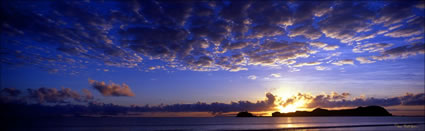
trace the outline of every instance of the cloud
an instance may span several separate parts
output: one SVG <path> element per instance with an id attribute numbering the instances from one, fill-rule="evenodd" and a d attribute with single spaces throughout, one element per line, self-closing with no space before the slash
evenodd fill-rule
<path id="1" fill-rule="evenodd" d="M 152 70 L 160 69 L 162 67 L 158 65 L 156 66 L 152 66 L 147 69 Z"/>
<path id="2" fill-rule="evenodd" d="M 388 33 L 387 32 L 384 36 L 394 37 L 398 38 L 396 37 L 407 37 L 423 34 L 423 31 L 419 30 L 417 30 L 417 28 L 412 26 L 413 27 L 408 28 L 405 28 L 398 30 Z"/>
<path id="3" fill-rule="evenodd" d="M 55 104 L 60 103 L 83 102 L 88 102 L 93 100 L 93 96 L 92 96 L 90 91 L 86 89 L 83 89 L 83 94 L 79 94 L 81 93 L 75 91 L 70 88 L 64 88 L 62 87 L 61 89 L 51 88 L 42 87 L 40 88 L 28 88 L 26 93 L 18 89 L 14 88 L 4 88 L 0 90 L 0 94 L 1 102 L 6 102 L 6 103 L 10 102 L 27 103 L 51 103 Z"/>
<path id="4" fill-rule="evenodd" d="M 308 47 L 306 43 L 300 42 L 293 42 L 289 43 L 285 41 L 281 42 L 269 40 L 267 40 L 264 44 L 260 45 L 258 49 L 249 50 L 244 53 L 249 57 L 249 65 L 275 66 L 278 65 L 282 64 L 286 64 L 289 60 L 300 58 L 305 58 L 310 56 L 310 51 L 311 51 Z"/>
<path id="5" fill-rule="evenodd" d="M 399 25 L 396 25 L 389 27 L 389 30 L 393 30 L 398 28 L 404 25 L 400 24 L 397 24 Z"/>
<path id="6" fill-rule="evenodd" d="M 424 36 L 419 36 L 417 37 L 413 37 L 408 39 L 407 41 L 409 42 L 413 41 L 420 40 L 424 41 Z"/>
<path id="7" fill-rule="evenodd" d="M 252 33 L 253 31 L 252 35 L 248 36 L 248 38 L 262 38 L 267 36 L 271 36 L 270 37 L 284 34 L 284 30 L 281 28 L 277 26 L 265 25 L 259 25 L 257 26 L 256 26 L 252 28 Z"/>
<path id="8" fill-rule="evenodd" d="M 214 54 L 220 50 L 226 52 L 239 52 L 239 54 L 248 54 L 260 48 L 256 42 L 238 41 L 227 42 L 228 38 L 244 39 L 270 37 L 285 34 L 285 28 L 281 27 L 292 25 L 292 13 L 286 3 L 261 2 L 256 4 L 249 2 L 232 2 L 228 5 L 221 2 L 198 2 L 172 3 L 165 1 L 151 1 L 119 1 L 113 9 L 108 6 L 100 6 L 100 10 L 107 10 L 105 13 L 84 8 L 86 3 L 76 3 L 56 1 L 50 3 L 47 13 L 35 13 L 39 10 L 29 7 L 25 11 L 18 8 L 14 2 L 8 2 L 1 14 L 5 17 L 3 29 L 8 41 L 15 41 L 22 47 L 33 45 L 34 41 L 44 44 L 38 47 L 39 51 L 34 53 L 34 49 L 22 50 L 18 53 L 7 53 L 7 57 L 1 60 L 13 64 L 24 64 L 31 65 L 56 72 L 77 70 L 88 64 L 135 68 L 149 70 L 151 66 L 143 66 L 145 61 L 160 60 L 166 64 L 164 68 L 175 68 L 181 70 L 205 71 L 220 70 L 236 71 L 247 70 L 246 66 L 251 64 L 264 66 L 285 63 L 286 58 L 295 59 L 300 56 L 307 57 L 306 50 L 301 48 L 299 52 L 286 52 L 285 56 L 279 53 L 269 55 L 274 63 L 251 55 L 243 55 L 238 59 L 232 59 L 228 63 L 220 62 L 222 58 L 229 57 L 228 54 Z M 23 22 L 22 17 L 34 20 L 30 26 Z M 58 56 L 46 55 L 40 52 L 52 52 L 54 50 Z M 213 15 L 216 7 L 222 7 L 217 16 Z M 94 1 L 89 4 L 105 4 Z M 26 38 L 24 42 L 14 38 Z M 248 47 L 246 51 L 236 51 Z M 76 20 L 69 22 L 68 17 Z M 142 23 L 145 26 L 134 26 Z M 257 53 L 265 53 L 265 49 Z M 76 67 L 74 68 L 58 68 L 60 67 Z M 245 61 L 252 57 L 252 61 Z M 266 16 L 258 14 L 269 14 Z M 217 21 L 218 17 L 223 18 Z M 62 28 L 68 26 L 72 28 Z M 289 47 L 296 49 L 298 47 Z"/>
<path id="9" fill-rule="evenodd" d="M 416 36 L 419 35 L 424 34 L 425 25 L 423 23 L 425 22 L 425 18 L 423 17 L 416 17 L 408 21 L 407 26 L 393 31 L 385 34 L 384 36 L 395 37 L 393 38 L 406 37 Z"/>
<path id="10" fill-rule="evenodd" d="M 341 60 L 331 63 L 338 66 L 346 65 L 344 64 L 354 65 L 354 61 L 350 59 L 343 59 L 345 60 Z"/>
<path id="11" fill-rule="evenodd" d="M 331 92 L 331 94 L 312 95 L 303 93 L 300 93 L 285 100 L 280 103 L 280 105 L 285 106 L 296 102 L 301 100 L 306 101 L 306 108 L 324 108 L 347 107 L 367 106 L 374 105 L 385 106 L 408 105 L 406 106 L 415 105 L 424 105 L 425 97 L 424 93 L 420 93 L 416 94 L 406 93 L 406 95 L 386 98 L 362 97 L 354 97 L 350 99 L 351 93 L 342 93 L 340 94 L 335 92 Z"/>
<path id="12" fill-rule="evenodd" d="M 41 103 L 45 102 L 52 103 L 62 103 L 66 102 L 67 99 L 72 99 L 76 101 L 80 101 L 82 100 L 81 96 L 78 92 L 74 91 L 69 88 L 63 88 L 59 90 L 58 90 L 55 88 L 50 88 L 40 87 L 42 88 L 34 89 L 28 89 L 29 97 L 35 99 L 36 99 Z"/>
<path id="13" fill-rule="evenodd" d="M 247 111 L 267 111 L 276 110 L 276 101 L 278 100 L 277 96 L 276 96 L 271 93 L 266 93 L 266 98 L 263 100 L 259 100 L 255 102 L 245 101 L 241 101 L 226 103 L 221 103 L 217 102 L 207 103 L 199 102 L 191 104 L 176 104 L 152 106 L 147 105 L 143 106 L 134 105 L 130 106 L 126 106 L 116 105 L 111 103 L 107 104 L 99 102 L 90 102 L 86 105 L 73 104 L 61 105 L 62 104 L 49 106 L 38 104 L 12 103 L 0 103 L 3 107 L 8 107 L 8 109 L 15 109 L 13 110 L 8 110 L 8 114 L 2 114 L 2 116 L 10 116 L 14 117 L 21 116 L 30 117 L 63 116 L 68 115 L 82 116 L 87 115 L 91 116 L 96 115 L 115 115 L 126 114 L 132 112 L 208 112 L 213 114 L 230 112 Z M 30 110 L 23 110 L 22 108 L 32 109 Z"/>
<path id="14" fill-rule="evenodd" d="M 330 70 L 330 68 L 322 66 L 315 66 L 315 69 L 320 71 L 329 70 Z"/>
<path id="15" fill-rule="evenodd" d="M 319 60 L 319 61 L 328 60 L 332 58 L 333 57 L 339 56 L 343 53 L 341 52 L 337 52 L 333 53 L 324 58 L 320 59 Z"/>
<path id="16" fill-rule="evenodd" d="M 385 6 L 386 7 L 381 8 L 379 12 L 381 15 L 380 17 L 374 20 L 375 23 L 384 24 L 384 26 L 388 26 L 399 23 L 408 18 L 413 16 L 413 14 L 411 10 L 414 5 L 413 3 L 407 2 L 392 2 Z"/>
<path id="17" fill-rule="evenodd" d="M 210 103 L 198 102 L 190 104 L 175 104 L 151 106 L 149 105 L 139 105 L 123 106 L 110 103 L 109 104 L 95 101 L 89 102 L 85 105 L 77 104 L 57 104 L 53 105 L 33 104 L 0 101 L 0 106 L 9 108 L 7 114 L 2 114 L 2 116 L 13 117 L 22 116 L 29 117 L 63 116 L 73 115 L 78 116 L 115 115 L 131 115 L 131 113 L 140 112 L 209 112 L 213 114 L 230 112 L 249 111 L 255 112 L 258 111 L 275 111 L 277 106 L 284 106 L 289 105 L 301 100 L 305 102 L 304 108 L 330 108 L 347 107 L 368 106 L 372 105 L 385 106 L 393 106 L 402 105 L 407 106 L 424 105 L 425 101 L 425 97 L 424 93 L 420 93 L 416 94 L 408 93 L 404 95 L 385 98 L 363 97 L 354 97 L 349 93 L 340 93 L 332 92 L 329 94 L 312 95 L 307 93 L 299 93 L 284 100 L 277 96 L 267 92 L 265 99 L 254 102 L 246 101 L 241 101 L 226 103 L 214 102 Z M 30 110 L 22 110 L 24 109 L 32 109 Z"/>
<path id="18" fill-rule="evenodd" d="M 17 8 L 12 1 L 3 4 L 10 4 L 6 10 L 11 10 L 1 14 L 5 16 L 5 22 L 7 30 L 18 30 L 23 33 L 13 33 L 9 32 L 7 39 L 14 39 L 19 36 L 28 40 L 22 41 L 18 40 L 16 43 L 22 47 L 31 47 L 31 49 L 26 48 L 19 50 L 23 52 L 16 55 L 19 59 L 8 61 L 13 64 L 17 63 L 39 67 L 43 69 L 59 71 L 73 70 L 73 68 L 84 68 L 85 62 L 88 61 L 95 63 L 102 63 L 122 67 L 133 67 L 143 59 L 140 56 L 122 49 L 115 45 L 111 44 L 112 38 L 107 35 L 108 31 L 109 22 L 105 21 L 104 17 L 100 17 L 94 13 L 63 2 L 52 2 L 52 9 L 57 13 L 49 15 L 42 15 L 38 14 L 34 11 L 24 11 Z M 74 18 L 77 23 L 73 24 L 73 28 L 60 28 L 68 24 L 58 17 L 65 15 Z M 31 19 L 31 25 L 27 25 L 22 18 Z M 45 45 L 37 45 L 32 43 L 41 43 Z M 56 50 L 58 55 L 52 55 Z M 13 56 L 8 56 L 13 58 Z"/>
<path id="19" fill-rule="evenodd" d="M 138 106 L 135 111 L 150 112 L 208 112 L 215 113 L 226 112 L 249 111 L 260 111 L 275 110 L 276 106 L 275 101 L 277 101 L 277 96 L 274 95 L 270 93 L 266 93 L 266 97 L 264 100 L 260 100 L 256 102 L 245 101 L 231 102 L 229 104 L 225 103 L 221 103 L 215 102 L 209 104 L 200 102 L 192 104 L 177 104 L 158 106 L 150 106 L 152 107 L 144 106 Z"/>
<path id="20" fill-rule="evenodd" d="M 278 78 L 281 77 L 281 74 L 279 73 L 274 73 L 269 75 L 272 77 Z"/>
<path id="21" fill-rule="evenodd" d="M 134 96 L 134 94 L 129 87 L 129 86 L 124 83 L 121 85 L 119 85 L 114 83 L 106 84 L 104 81 L 100 82 L 93 80 L 89 79 L 89 82 L 93 88 L 100 92 L 103 96 Z"/>
<path id="22" fill-rule="evenodd" d="M 337 45 L 329 45 L 323 48 L 323 49 L 328 51 L 331 50 L 335 50 L 340 47 Z"/>
<path id="23" fill-rule="evenodd" d="M 423 93 L 415 94 L 411 93 L 407 93 L 403 96 L 400 96 L 399 98 L 401 101 L 402 105 L 424 105 L 425 101 L 425 94 Z"/>
<path id="24" fill-rule="evenodd" d="M 425 7 L 425 2 L 419 2 L 416 6 L 416 8 L 424 9 Z"/>
<path id="25" fill-rule="evenodd" d="M 94 97 L 91 92 L 87 89 L 84 89 L 82 90 L 85 98 L 88 99 L 94 99 Z"/>
<path id="26" fill-rule="evenodd" d="M 423 33 L 423 16 L 415 13 L 411 10 L 424 4 L 417 2 L 391 2 L 375 9 L 370 8 L 372 3 L 339 1 L 313 2 L 236 1 L 224 2 L 209 1 L 193 2 L 147 1 L 116 1 L 110 6 L 102 6 L 109 3 L 96 1 L 86 2 L 74 2 L 52 1 L 45 5 L 35 2 L 20 6 L 19 1 L 5 2 L 1 12 L 3 23 L 0 27 L 3 35 L 2 39 L 7 45 L 2 48 L 1 62 L 11 65 L 24 65 L 35 66 L 52 73 L 66 72 L 77 73 L 82 69 L 94 66 L 111 66 L 125 68 L 132 68 L 144 71 L 152 69 L 151 61 L 160 62 L 163 70 L 174 69 L 178 70 L 209 71 L 223 70 L 233 72 L 247 70 L 250 65 L 269 66 L 289 66 L 292 61 L 317 55 L 306 43 L 314 47 L 329 51 L 339 49 L 339 45 L 318 44 L 310 43 L 302 39 L 295 41 L 284 41 L 290 37 L 302 36 L 310 40 L 326 39 L 333 38 L 345 43 L 350 43 L 366 40 L 371 40 L 380 35 L 411 41 L 418 40 Z M 99 5 L 95 11 L 86 5 Z M 44 6 L 43 11 L 29 5 Z M 25 21 L 31 20 L 30 25 Z"/>
<path id="27" fill-rule="evenodd" d="M 324 50 L 328 50 L 326 51 L 332 50 L 334 50 L 340 47 L 337 45 L 329 45 L 325 43 L 321 42 L 310 42 L 309 44 L 312 46 L 323 49 Z"/>
<path id="28" fill-rule="evenodd" d="M 374 61 L 370 60 L 365 57 L 356 57 L 356 60 L 360 62 L 360 64 L 365 64 L 374 63 L 377 61 Z"/>
<path id="29" fill-rule="evenodd" d="M 371 52 L 381 52 L 385 50 L 385 48 L 387 48 L 393 46 L 393 44 L 387 43 L 367 43 L 369 44 L 364 44 L 355 46 L 352 51 L 356 53 Z"/>
<path id="30" fill-rule="evenodd" d="M 220 13 L 221 17 L 222 15 L 224 19 L 232 20 L 234 22 L 239 22 L 237 23 L 244 21 L 247 16 L 247 10 L 251 5 L 253 3 L 249 2 L 231 2 L 230 5 L 223 7 L 223 9 Z"/>
<path id="31" fill-rule="evenodd" d="M 254 75 L 250 75 L 246 78 L 253 80 L 256 80 L 257 78 L 258 77 Z"/>
<path id="32" fill-rule="evenodd" d="M 425 48 L 424 43 L 412 43 L 412 44 L 396 47 L 385 51 L 380 54 L 382 55 L 376 56 L 372 56 L 371 55 L 372 59 L 379 60 L 398 59 L 402 58 L 406 58 L 410 56 L 414 56 L 420 54 L 424 54 L 425 52 Z"/>
<path id="33" fill-rule="evenodd" d="M 371 25 L 367 22 L 373 19 L 375 15 L 374 15 L 373 11 L 367 8 L 367 4 L 359 3 L 361 4 L 356 4 L 349 2 L 344 2 L 333 7 L 332 11 L 328 12 L 328 17 L 318 23 L 322 32 L 328 37 L 338 39 L 342 42 L 347 43 L 351 41 L 356 35 L 358 33 L 369 31 Z"/>
<path id="34" fill-rule="evenodd" d="M 323 48 L 327 46 L 327 44 L 320 42 L 310 42 L 309 44 L 312 46 L 319 48 Z"/>
<path id="35" fill-rule="evenodd" d="M 288 26 L 293 24 L 292 15 L 292 13 L 287 3 L 275 3 L 270 1 L 268 2 L 258 1 L 254 3 L 253 3 L 248 11 L 248 16 L 251 20 L 252 18 L 252 23 L 263 24 L 271 25 Z M 278 8 L 273 8 L 275 7 L 280 7 Z M 264 14 L 269 14 L 267 15 L 262 15 Z"/>
<path id="36" fill-rule="evenodd" d="M 252 45 L 255 43 L 245 42 L 237 42 L 233 43 L 229 43 L 224 45 L 223 48 L 225 50 L 232 50 L 241 49 L 247 47 L 248 45 Z"/>
<path id="37" fill-rule="evenodd" d="M 21 94 L 21 91 L 16 89 L 17 88 L 4 88 L 0 89 L 0 94 L 8 96 L 14 96 L 12 97 L 17 96 Z"/>
<path id="38" fill-rule="evenodd" d="M 319 30 L 315 28 L 311 25 L 306 25 L 308 26 L 300 26 L 291 30 L 291 34 L 290 32 L 289 37 L 303 36 L 311 40 L 314 40 L 319 38 L 323 35 L 322 34 Z"/>
<path id="39" fill-rule="evenodd" d="M 298 67 L 307 66 L 312 66 L 321 64 L 321 62 L 307 62 L 305 63 L 299 63 L 294 65 L 294 67 Z"/>

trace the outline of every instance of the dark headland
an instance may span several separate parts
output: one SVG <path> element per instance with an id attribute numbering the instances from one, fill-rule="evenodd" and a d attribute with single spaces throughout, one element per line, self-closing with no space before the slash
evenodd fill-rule
<path id="1" fill-rule="evenodd" d="M 284 113 L 276 112 L 272 113 L 272 116 L 275 117 L 289 117 L 308 116 L 393 116 L 387 110 L 382 107 L 378 106 L 369 106 L 365 107 L 360 107 L 353 109 L 332 110 L 328 110 L 319 108 L 317 108 L 310 112 L 308 111 L 298 111 L 290 113 Z"/>
<path id="2" fill-rule="evenodd" d="M 272 117 L 299 117 L 320 116 L 392 116 L 385 108 L 378 106 L 368 106 L 366 107 L 360 107 L 352 109 L 332 110 L 317 108 L 312 111 L 299 111 L 288 113 L 284 113 L 276 112 L 272 113 Z M 238 112 L 237 117 L 255 117 L 254 115 L 246 111 L 242 112 Z"/>

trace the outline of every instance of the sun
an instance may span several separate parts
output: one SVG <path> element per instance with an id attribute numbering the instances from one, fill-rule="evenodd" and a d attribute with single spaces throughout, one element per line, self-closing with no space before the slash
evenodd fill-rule
<path id="1" fill-rule="evenodd" d="M 292 103 L 284 106 L 281 105 L 281 102 L 285 102 L 287 99 L 291 99 L 294 95 L 295 97 L 299 91 L 295 88 L 287 87 L 281 87 L 276 90 L 276 95 L 277 93 L 280 98 L 280 100 L 275 103 L 277 106 L 276 108 L 282 113 L 294 112 L 305 106 L 306 103 L 307 105 L 307 101 L 303 99 L 298 99 Z"/>
<path id="2" fill-rule="evenodd" d="M 277 106 L 279 107 L 277 107 L 281 113 L 296 112 L 296 111 L 302 109 L 300 108 L 304 107 L 307 102 L 306 100 L 300 99 L 302 100 L 297 100 L 297 101 L 291 104 L 287 105 L 284 107 L 280 105 Z"/>
<path id="3" fill-rule="evenodd" d="M 278 106 L 279 111 L 282 113 L 295 112 L 297 108 L 293 105 L 289 105 L 284 107 L 282 106 Z"/>

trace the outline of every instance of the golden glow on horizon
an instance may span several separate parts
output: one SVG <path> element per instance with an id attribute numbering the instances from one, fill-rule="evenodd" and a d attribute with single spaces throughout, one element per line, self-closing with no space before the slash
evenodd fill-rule
<path id="1" fill-rule="evenodd" d="M 282 106 L 282 103 L 285 103 L 286 101 L 287 100 L 298 94 L 299 93 L 291 88 L 283 87 L 280 88 L 276 90 L 276 93 L 279 98 L 281 98 L 277 101 L 276 105 L 278 106 L 276 108 L 282 113 L 295 112 L 300 110 L 304 110 L 306 109 L 305 107 L 309 102 L 308 100 L 302 99 L 297 99 L 292 102 L 292 103 L 285 105 L 287 106 Z"/>
<path id="2" fill-rule="evenodd" d="M 299 110 L 307 104 L 307 101 L 302 99 L 303 100 L 298 100 L 291 104 L 289 104 L 284 107 L 280 105 L 277 106 L 279 107 L 277 107 L 281 113 L 285 113 L 298 111 Z"/>

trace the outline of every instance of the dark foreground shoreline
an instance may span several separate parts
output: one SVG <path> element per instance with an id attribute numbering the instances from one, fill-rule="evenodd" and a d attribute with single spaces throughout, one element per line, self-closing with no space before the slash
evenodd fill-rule
<path id="1" fill-rule="evenodd" d="M 404 123 L 400 124 L 382 124 L 364 125 L 351 125 L 333 126 L 322 126 L 304 127 L 287 128 L 271 129 L 254 129 L 249 131 L 278 131 L 293 130 L 297 130 L 314 129 L 324 129 L 341 128 L 349 128 L 366 127 L 379 127 L 390 126 L 394 126 L 402 128 L 406 128 L 413 127 L 419 125 L 425 125 L 425 123 Z M 235 131 L 240 131 L 238 130 L 232 130 Z"/>
<path id="2" fill-rule="evenodd" d="M 129 130 L 158 131 L 156 130 L 190 130 L 194 131 L 215 130 L 256 130 L 260 131 L 271 130 L 340 130 L 392 130 L 396 131 L 417 130 L 421 131 L 425 129 L 425 117 L 400 117 L 394 116 L 380 117 L 365 117 L 361 116 L 351 117 L 341 117 L 336 117 L 247 117 L 243 118 L 237 117 L 160 117 L 141 117 L 137 118 L 115 117 L 68 117 L 60 118 L 26 119 L 19 119 L 17 120 L 7 119 L 3 127 L 7 131 L 56 131 L 60 130 L 65 131 L 90 131 L 97 130 L 106 131 Z"/>

